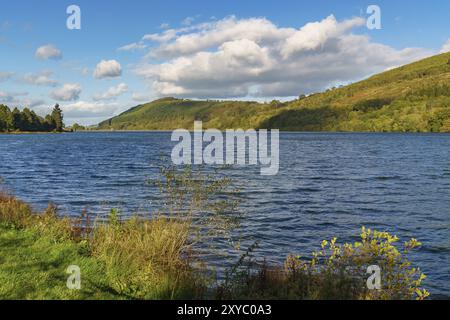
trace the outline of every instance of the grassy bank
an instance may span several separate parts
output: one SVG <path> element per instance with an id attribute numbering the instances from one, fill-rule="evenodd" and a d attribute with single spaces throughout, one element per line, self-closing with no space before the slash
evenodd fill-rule
<path id="1" fill-rule="evenodd" d="M 199 244 L 212 243 L 215 238 L 229 239 L 227 233 L 236 227 L 236 216 L 231 214 L 236 205 L 231 194 L 226 192 L 227 180 L 200 176 L 187 171 L 180 174 L 172 170 L 163 171 L 164 179 L 157 183 L 165 196 L 165 209 L 148 219 L 133 218 L 122 220 L 117 210 L 112 210 L 107 219 L 94 221 L 85 213 L 78 218 L 59 217 L 56 208 L 51 205 L 43 212 L 34 212 L 29 205 L 5 193 L 0 193 L 0 299 L 249 299 L 425 299 L 429 293 L 420 286 L 425 277 L 407 258 L 409 251 L 421 245 L 414 239 L 406 242 L 401 250 L 397 245 L 398 239 L 387 233 L 363 229 L 358 242 L 339 244 L 336 239 L 323 242 L 319 251 L 313 253 L 306 259 L 296 255 L 290 255 L 282 266 L 267 265 L 255 257 L 256 244 L 246 249 L 239 260 L 227 270 L 225 280 L 216 281 L 213 273 L 199 253 Z M 381 270 L 380 290 L 372 290 L 367 285 L 367 267 L 374 265 Z M 78 266 L 80 271 L 81 285 L 79 289 L 69 289 L 66 284 L 69 277 L 67 270 L 69 266 Z"/>
<path id="2" fill-rule="evenodd" d="M 194 275 L 188 256 L 184 257 L 181 249 L 186 239 L 185 225 L 164 218 L 142 221 L 134 219 L 121 224 L 112 213 L 109 222 L 96 225 L 95 230 L 86 228 L 84 220 L 58 217 L 54 207 L 50 206 L 45 212 L 38 214 L 33 212 L 28 205 L 8 195 L 0 195 L 0 298 L 5 299 L 181 299 L 200 298 L 205 284 L 201 276 Z M 66 285 L 69 276 L 66 272 L 67 268 L 73 265 L 80 267 L 82 284 L 80 290 L 69 290 Z"/>
<path id="3" fill-rule="evenodd" d="M 56 241 L 53 237 L 45 235 L 32 229 L 18 229 L 6 224 L 0 224 L 0 299 L 110 299 L 125 298 L 108 286 L 108 281 L 104 276 L 106 267 L 87 254 L 87 249 L 85 245 L 68 240 L 64 241 Z M 78 265 L 83 271 L 83 285 L 81 290 L 68 290 L 66 284 L 68 276 L 65 272 L 69 265 Z"/>

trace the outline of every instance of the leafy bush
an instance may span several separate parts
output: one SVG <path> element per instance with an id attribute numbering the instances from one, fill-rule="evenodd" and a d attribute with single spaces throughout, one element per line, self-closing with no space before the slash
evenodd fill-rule
<path id="1" fill-rule="evenodd" d="M 387 300 L 392 299 L 415 299 L 422 300 L 429 296 L 428 291 L 420 287 L 425 275 L 417 268 L 413 267 L 407 256 L 409 252 L 421 244 L 416 240 L 412 239 L 404 244 L 403 253 L 394 245 L 399 239 L 386 232 L 379 232 L 363 228 L 360 236 L 362 240 L 353 244 L 346 243 L 342 245 L 338 244 L 335 238 L 330 241 L 323 241 L 321 251 L 313 252 L 311 260 L 305 261 L 301 257 L 292 255 L 287 258 L 283 267 L 277 266 L 269 266 L 265 263 L 254 269 L 251 264 L 246 268 L 234 273 L 219 289 L 217 294 L 219 298 L 250 299 L 361 299 Z M 381 290 L 370 290 L 367 285 L 367 271 L 369 266 L 378 266 L 381 271 Z"/>

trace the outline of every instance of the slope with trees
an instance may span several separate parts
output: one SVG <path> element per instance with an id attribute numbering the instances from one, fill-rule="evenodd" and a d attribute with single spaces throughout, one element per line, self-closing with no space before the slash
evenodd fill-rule
<path id="1" fill-rule="evenodd" d="M 119 115 L 99 124 L 98 129 L 133 130 L 171 130 L 179 128 L 192 129 L 194 120 L 202 120 L 205 128 L 275 128 L 286 131 L 351 131 L 378 132 L 450 132 L 450 52 L 432 57 L 373 76 L 368 79 L 346 86 L 330 89 L 322 93 L 299 96 L 296 100 L 284 103 L 277 101 L 265 103 L 238 101 L 196 101 L 183 99 L 165 98 L 135 107 Z"/>

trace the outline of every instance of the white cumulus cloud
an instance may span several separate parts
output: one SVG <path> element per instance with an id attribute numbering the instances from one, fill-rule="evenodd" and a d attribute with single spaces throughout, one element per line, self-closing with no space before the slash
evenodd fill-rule
<path id="1" fill-rule="evenodd" d="M 51 44 L 50 44 L 39 47 L 36 51 L 35 54 L 35 58 L 42 60 L 48 60 L 50 59 L 57 60 L 62 58 L 62 53 L 58 48 Z"/>
<path id="2" fill-rule="evenodd" d="M 307 51 L 312 51 L 320 49 L 326 44 L 329 39 L 336 38 L 355 27 L 362 26 L 366 23 L 364 19 L 360 18 L 356 18 L 339 23 L 332 14 L 325 19 L 319 22 L 313 22 L 307 24 L 287 38 L 282 47 L 281 52 L 284 58 L 288 58 L 292 54 L 296 52 Z"/>
<path id="3" fill-rule="evenodd" d="M 82 89 L 81 85 L 75 83 L 73 84 L 64 84 L 63 87 L 54 90 L 50 93 L 50 97 L 54 99 L 54 100 L 67 101 L 71 101 L 78 100 L 81 93 Z"/>
<path id="4" fill-rule="evenodd" d="M 294 33 L 296 29 L 290 28 L 279 28 L 270 21 L 264 18 L 252 18 L 239 20 L 234 15 L 221 20 L 200 24 L 186 28 L 166 30 L 164 33 L 144 36 L 144 40 L 150 40 L 163 42 L 160 46 L 153 50 L 150 55 L 160 57 L 176 57 L 195 53 L 204 50 L 220 46 L 223 42 L 245 39 L 251 40 L 260 43 L 260 42 L 271 43 L 286 38 Z"/>
<path id="5" fill-rule="evenodd" d="M 253 96 L 258 97 L 290 97 L 322 90 L 336 83 L 344 83 L 357 80 L 390 67 L 405 64 L 432 54 L 432 52 L 418 48 L 398 49 L 372 41 L 368 35 L 357 34 L 353 31 L 363 26 L 365 22 L 358 17 L 340 21 L 331 15 L 322 20 L 308 23 L 298 28 L 281 28 L 264 18 L 239 19 L 232 17 L 179 29 L 152 35 L 145 38 L 156 43 L 146 56 L 150 59 L 137 65 L 134 70 L 149 86 L 155 96 L 179 96 L 189 98 L 233 98 Z M 153 57 L 166 58 L 164 62 L 155 63 Z"/>
<path id="6" fill-rule="evenodd" d="M 122 72 L 122 70 L 121 66 L 119 62 L 115 60 L 103 60 L 99 63 L 98 63 L 95 69 L 93 74 L 94 78 L 99 79 L 108 78 L 112 78 L 121 76 Z"/>
<path id="7" fill-rule="evenodd" d="M 105 92 L 101 94 L 96 95 L 92 98 L 96 101 L 105 100 L 110 100 L 115 98 L 128 91 L 128 85 L 124 83 L 121 83 L 116 86 L 111 87 Z"/>
<path id="8" fill-rule="evenodd" d="M 65 117 L 72 118 L 82 118 L 105 117 L 109 117 L 113 115 L 119 109 L 119 104 L 115 103 L 90 102 L 85 101 L 79 101 L 74 103 L 61 106 L 64 113 Z"/>

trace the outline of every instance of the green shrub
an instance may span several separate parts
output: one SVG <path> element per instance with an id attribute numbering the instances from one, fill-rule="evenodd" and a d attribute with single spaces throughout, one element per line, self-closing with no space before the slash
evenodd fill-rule
<path id="1" fill-rule="evenodd" d="M 362 228 L 361 241 L 350 244 L 338 245 L 335 238 L 330 241 L 323 241 L 321 251 L 313 252 L 311 260 L 306 261 L 297 256 L 292 255 L 287 258 L 283 267 L 277 266 L 269 266 L 265 263 L 254 269 L 251 265 L 246 268 L 234 273 L 217 291 L 218 298 L 249 299 L 334 299 L 341 300 L 346 299 L 379 300 L 402 299 L 408 300 L 413 299 L 422 300 L 429 296 L 428 290 L 421 288 L 421 283 L 426 277 L 419 269 L 412 267 L 411 263 L 406 257 L 410 251 L 421 245 L 414 238 L 405 243 L 403 253 L 394 245 L 399 239 L 386 232 L 380 232 Z M 367 284 L 367 267 L 377 265 L 381 271 L 381 290 L 369 290 Z"/>

